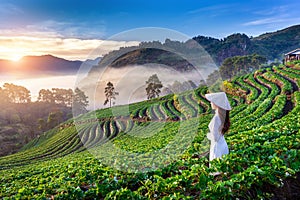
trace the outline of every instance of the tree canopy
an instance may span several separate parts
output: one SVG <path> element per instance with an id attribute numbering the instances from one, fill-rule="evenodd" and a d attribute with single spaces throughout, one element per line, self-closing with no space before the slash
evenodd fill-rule
<path id="1" fill-rule="evenodd" d="M 52 90 L 46 89 L 41 89 L 39 92 L 38 101 L 42 102 L 46 102 L 60 104 L 65 105 L 70 107 L 72 104 L 73 93 L 72 89 L 68 89 L 54 88 L 50 89 Z"/>
<path id="2" fill-rule="evenodd" d="M 251 54 L 253 55 L 239 56 L 231 57 L 224 60 L 224 61 L 221 66 L 220 65 L 219 72 L 220 74 L 223 79 L 229 79 L 233 77 L 233 76 L 242 75 L 248 73 L 250 73 L 258 69 L 259 69 L 262 64 L 266 63 L 267 59 L 264 57 L 260 55 L 256 54 Z"/>
<path id="3" fill-rule="evenodd" d="M 154 74 L 149 77 L 149 78 L 146 82 L 146 89 L 147 99 L 151 99 L 154 98 L 159 97 L 159 95 L 161 92 L 161 90 L 160 90 L 163 86 L 157 75 L 158 74 Z"/>
<path id="4" fill-rule="evenodd" d="M 111 108 L 112 100 L 115 100 L 117 95 L 119 95 L 119 93 L 115 91 L 115 89 L 113 83 L 109 82 L 108 81 L 106 88 L 105 86 L 105 91 L 104 91 L 106 98 L 104 102 L 104 104 L 105 106 L 108 102 L 110 106 Z"/>
<path id="5" fill-rule="evenodd" d="M 76 117 L 78 114 L 82 114 L 87 112 L 87 107 L 89 103 L 88 98 L 83 91 L 78 88 L 76 88 L 73 95 L 72 106 L 73 104 L 73 112 Z"/>
<path id="6" fill-rule="evenodd" d="M 13 103 L 27 103 L 31 102 L 31 98 L 30 91 L 26 88 L 22 86 L 15 85 L 10 83 L 4 83 L 3 88 L 0 89 L 0 94 L 3 98 L 2 102 L 3 101 Z"/>

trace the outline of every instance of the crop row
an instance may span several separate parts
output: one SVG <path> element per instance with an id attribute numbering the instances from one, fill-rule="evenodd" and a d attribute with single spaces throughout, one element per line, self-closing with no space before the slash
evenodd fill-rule
<path id="1" fill-rule="evenodd" d="M 270 81 L 269 81 L 263 77 L 261 76 L 257 76 L 257 80 L 261 82 L 260 83 L 267 85 L 269 87 L 270 87 L 271 92 L 270 93 L 268 96 L 270 98 L 274 98 L 279 94 L 281 90 L 280 90 L 279 86 L 278 86 L 274 83 Z"/>
<path id="2" fill-rule="evenodd" d="M 277 72 L 281 74 L 281 75 L 290 79 L 296 83 L 299 90 L 300 84 L 300 75 L 298 74 L 293 73 L 289 71 L 284 70 L 288 68 L 281 69 L 278 67 L 277 67 L 273 69 L 277 70 L 275 71 Z"/>
<path id="3" fill-rule="evenodd" d="M 294 74 L 296 74 L 300 75 L 300 70 L 294 69 L 295 68 L 285 67 L 284 70 Z"/>
<path id="4" fill-rule="evenodd" d="M 226 136 L 230 146 L 230 154 L 213 161 L 210 168 L 207 167 L 209 160 L 205 157 L 193 157 L 197 152 L 190 151 L 180 158 L 160 169 L 142 173 L 127 173 L 114 170 L 102 164 L 99 160 L 94 158 L 86 152 L 25 167 L 19 170 L 10 170 L 0 171 L 0 175 L 3 175 L 1 180 L 4 184 L 0 191 L 0 197 L 8 196 L 14 198 L 52 198 L 85 199 L 90 198 L 124 199 L 128 198 L 141 199 L 181 199 L 192 199 L 199 198 L 208 199 L 221 197 L 226 199 L 235 198 L 272 198 L 272 191 L 266 191 L 265 186 L 270 184 L 274 191 L 284 186 L 281 182 L 288 178 L 292 178 L 299 170 L 300 126 L 298 115 L 299 111 L 300 93 L 294 92 L 295 106 L 292 111 L 280 119 L 253 129 Z M 126 140 L 115 141 L 115 144 L 128 151 L 148 152 L 150 148 L 158 148 L 159 143 L 155 144 L 156 138 L 152 138 L 150 146 L 143 137 L 138 144 L 137 140 L 141 130 L 136 130 L 127 136 Z M 216 178 L 209 174 L 218 170 L 221 174 Z M 172 123 L 180 123 L 171 121 L 165 129 L 169 130 L 173 128 Z M 200 131 L 199 140 L 199 146 L 203 136 L 206 131 Z M 161 144 L 166 144 L 167 140 L 161 140 Z M 144 140 L 146 145 L 141 145 Z M 133 147 L 137 144 L 139 148 Z M 134 133 L 138 134 L 133 138 Z M 207 119 L 206 126 L 210 118 Z"/>
<path id="5" fill-rule="evenodd" d="M 254 74 L 249 74 L 249 77 L 248 75 L 247 79 L 250 83 L 261 91 L 261 93 L 258 98 L 262 99 L 266 99 L 269 93 L 269 89 L 265 86 L 256 81 L 256 80 L 253 75 Z"/>
<path id="6" fill-rule="evenodd" d="M 245 76 L 243 76 L 238 79 L 237 82 L 240 85 L 248 91 L 250 91 L 250 92 L 247 96 L 247 102 L 250 103 L 257 99 L 259 94 L 257 89 L 246 82 L 245 83 L 245 79 L 247 79 L 249 75 Z"/>
<path id="7" fill-rule="evenodd" d="M 248 198 L 272 198 L 273 193 L 281 187 L 285 187 L 283 180 L 287 178 L 291 178 L 300 172 L 300 159 L 299 155 L 300 141 L 300 92 L 290 90 L 291 97 L 294 104 L 290 112 L 284 113 L 287 98 L 285 86 L 287 79 L 273 79 L 282 75 L 269 71 L 268 75 L 258 76 L 252 79 L 252 74 L 237 80 L 239 85 L 243 85 L 251 92 L 251 87 L 261 91 L 260 95 L 249 105 L 239 103 L 231 112 L 232 125 L 229 133 L 225 135 L 229 145 L 230 153 L 221 159 L 214 160 L 208 169 L 208 159 L 205 153 L 210 146 L 205 139 L 211 115 L 204 115 L 198 118 L 192 118 L 180 121 L 141 123 L 125 117 L 93 123 L 82 124 L 76 127 L 72 126 L 60 130 L 56 128 L 57 134 L 51 133 L 48 139 L 41 138 L 32 144 L 31 148 L 17 154 L 0 159 L 0 168 L 13 168 L 5 170 L 0 170 L 1 183 L 0 198 L 8 197 L 18 199 L 42 198 L 47 199 L 55 198 L 60 199 L 124 199 L 128 198 L 139 199 L 208 199 L 221 197 L 225 199 Z M 198 105 L 204 105 L 196 101 L 204 96 L 187 94 L 177 97 L 180 104 L 176 105 L 176 99 L 169 97 L 158 103 L 153 102 L 135 105 L 131 107 L 139 117 L 147 116 L 151 118 L 165 118 L 181 117 L 182 110 L 176 107 L 182 104 L 190 116 L 199 116 Z M 144 173 L 129 173 L 112 169 L 113 165 L 118 165 L 124 169 L 139 169 Z M 84 151 L 86 146 L 104 156 L 103 160 L 93 157 L 89 152 Z M 216 178 L 209 173 L 217 171 L 222 173 Z M 14 168 L 16 165 L 31 164 L 26 166 Z M 272 191 L 267 191 L 265 186 L 271 186 Z M 250 83 L 239 83 L 245 79 Z M 109 116 L 109 111 L 105 113 L 101 116 Z M 266 86 L 259 86 L 256 80 Z M 36 161 L 50 159 L 52 160 L 41 162 Z M 158 169 L 152 168 L 159 165 Z M 81 153 L 70 154 L 82 151 Z"/>
<path id="8" fill-rule="evenodd" d="M 273 106 L 271 108 L 272 104 L 271 99 L 266 99 L 258 108 L 253 114 L 248 116 L 237 122 L 238 124 L 234 129 L 230 131 L 233 134 L 238 132 L 239 131 L 248 130 L 253 129 L 253 128 L 262 126 L 282 117 L 284 106 L 285 108 L 286 100 L 286 95 L 280 95 L 276 97 L 276 100 Z M 268 109 L 271 107 L 269 111 Z M 268 112 L 265 111 L 268 110 Z"/>
<path id="9" fill-rule="evenodd" d="M 284 94 L 291 94 L 293 90 L 291 83 L 287 80 L 278 74 L 270 71 L 267 72 L 262 75 L 267 79 L 275 83 L 280 85 L 281 87 L 281 93 Z"/>
<path id="10" fill-rule="evenodd" d="M 59 141 L 54 141 L 55 144 L 43 151 L 38 150 L 24 156 L 20 154 L 20 160 L 26 160 L 31 155 L 35 155 L 38 151 L 40 156 L 35 156 L 35 159 L 39 157 L 43 159 L 53 156 L 54 157 L 58 155 L 66 155 L 65 152 L 69 153 L 75 151 L 80 151 L 84 150 L 86 146 L 90 147 L 95 145 L 99 139 L 97 135 L 98 135 L 98 128 L 95 127 L 98 125 L 88 125 L 81 128 L 83 129 L 79 131 L 79 135 L 84 146 L 80 142 L 77 138 L 72 135 L 72 138 L 67 139 L 62 139 L 61 137 Z M 232 114 L 232 123 L 238 123 L 247 121 L 247 119 L 256 119 L 264 113 L 264 111 L 268 110 L 270 105 L 270 100 L 269 103 L 264 103 L 261 105 L 268 105 L 258 107 L 259 102 L 255 102 L 248 107 L 247 109 L 243 110 L 245 106 L 241 105 L 242 106 L 236 108 Z M 103 133 L 102 137 L 107 139 L 116 137 L 119 132 L 126 132 L 126 127 L 127 123 L 122 123 L 122 127 L 114 121 L 107 121 L 99 127 Z M 183 96 L 179 98 L 182 103 L 180 104 L 185 105 L 184 112 L 190 114 L 186 116 L 189 116 L 193 117 L 202 112 L 195 106 L 200 106 L 194 99 L 198 97 L 192 97 L 191 94 Z M 168 113 L 171 119 L 178 119 L 178 117 L 182 117 L 181 113 L 174 107 L 174 100 L 169 101 L 165 101 L 162 106 L 165 112 Z M 140 117 L 144 116 L 147 112 L 147 107 L 143 107 L 145 108 L 137 109 L 135 113 Z M 270 97 L 274 97 L 271 95 L 273 91 L 278 91 L 277 87 L 274 83 L 268 82 L 267 84 L 272 86 L 274 88 L 270 94 Z M 158 105 L 155 110 L 153 107 L 153 112 L 156 110 L 158 114 L 161 111 L 157 111 L 160 105 Z M 256 77 L 264 82 L 268 81 L 260 77 Z M 13 160 L 17 160 L 18 156 L 13 158 Z M 246 77 L 250 80 L 252 76 Z M 204 91 L 204 88 L 198 92 Z M 73 144 L 71 149 L 70 146 L 71 144 Z M 263 91 L 262 94 L 266 94 Z M 120 131 L 119 131 L 119 127 L 121 127 Z M 252 83 L 255 84 L 253 81 L 252 79 Z M 9 163 L 11 161 L 8 159 Z M 277 93 L 273 93 L 274 95 Z M 256 99 L 259 100 L 260 98 Z M 259 108 L 256 110 L 254 109 Z M 79 147 L 75 146 L 78 145 Z"/>

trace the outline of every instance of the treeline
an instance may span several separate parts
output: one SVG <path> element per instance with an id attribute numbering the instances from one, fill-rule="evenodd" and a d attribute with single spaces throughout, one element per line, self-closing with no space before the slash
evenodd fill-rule
<path id="1" fill-rule="evenodd" d="M 72 89 L 51 88 L 53 89 L 49 90 L 51 89 L 41 89 L 39 92 L 38 99 L 37 97 L 37 102 L 43 102 L 63 105 L 69 107 L 70 107 L 74 104 L 82 106 L 81 107 L 82 112 L 87 112 L 86 108 L 88 105 L 88 97 L 84 94 L 85 93 L 78 88 L 76 88 L 74 92 Z M 22 86 L 16 85 L 9 83 L 5 83 L 2 88 L 1 86 L 0 89 L 0 102 L 1 104 L 8 103 L 28 103 L 32 102 L 31 95 L 30 91 L 26 88 Z"/>
<path id="2" fill-rule="evenodd" d="M 88 98 L 83 91 L 77 88 L 73 91 L 72 89 L 62 89 L 58 88 L 46 89 L 40 89 L 37 101 L 32 101 L 30 92 L 27 88 L 9 83 L 5 83 L 0 89 L 0 141 L 1 145 L 0 150 L 0 156 L 6 155 L 17 151 L 25 144 L 42 133 L 73 117 L 72 107 L 75 108 L 75 115 L 87 112 Z"/>
<path id="3" fill-rule="evenodd" d="M 197 88 L 197 86 L 194 82 L 190 80 L 182 82 L 182 83 L 176 80 L 171 84 L 169 84 L 165 87 L 164 87 L 162 91 L 163 95 L 165 95 L 177 93 L 177 94 L 185 91 L 190 90 Z M 203 86 L 205 83 L 200 81 L 200 86 L 202 82 Z"/>
<path id="4" fill-rule="evenodd" d="M 219 72 L 223 80 L 224 79 L 229 79 L 235 76 L 237 76 L 245 74 L 250 73 L 258 69 L 264 64 L 268 61 L 267 60 L 266 58 L 260 55 L 256 54 L 251 54 L 253 55 L 238 56 L 227 58 L 226 58 L 222 64 L 219 69 Z"/>
<path id="5" fill-rule="evenodd" d="M 27 89 L 25 87 L 7 83 L 6 82 L 3 86 L 3 88 L 0 87 L 0 103 L 27 103 L 31 102 L 31 100 L 30 91 Z"/>

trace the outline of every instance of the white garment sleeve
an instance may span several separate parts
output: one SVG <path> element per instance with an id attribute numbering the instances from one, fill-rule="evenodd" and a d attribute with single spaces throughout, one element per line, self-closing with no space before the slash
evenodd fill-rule
<path id="1" fill-rule="evenodd" d="M 219 131 L 221 125 L 221 121 L 219 117 L 218 116 L 214 116 L 211 121 L 209 125 L 210 132 L 207 134 L 207 138 L 212 141 L 214 142 L 218 142 L 218 139 L 219 141 L 221 135 Z"/>
<path id="2" fill-rule="evenodd" d="M 214 139 L 212 137 L 212 135 L 209 131 L 207 134 L 207 138 L 210 140 Z"/>

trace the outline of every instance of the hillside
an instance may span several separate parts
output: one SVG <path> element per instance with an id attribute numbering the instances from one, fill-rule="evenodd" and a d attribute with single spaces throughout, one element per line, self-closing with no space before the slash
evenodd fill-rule
<path id="1" fill-rule="evenodd" d="M 280 60 L 284 54 L 285 53 L 289 52 L 294 49 L 299 48 L 300 44 L 300 25 L 296 25 L 285 29 L 270 33 L 266 33 L 252 39 L 252 41 L 254 45 L 254 49 L 258 48 L 257 49 L 257 53 L 265 56 L 270 60 L 278 59 Z"/>
<path id="2" fill-rule="evenodd" d="M 299 197 L 300 135 L 300 80 L 300 69 L 298 65 L 282 66 L 262 70 L 223 82 L 233 109 L 230 113 L 231 127 L 225 137 L 231 153 L 223 157 L 222 161 L 216 158 L 208 168 L 208 152 L 209 144 L 206 139 L 207 127 L 212 116 L 209 102 L 204 97 L 208 87 L 202 87 L 176 95 L 170 95 L 149 101 L 94 111 L 62 124 L 29 143 L 22 151 L 16 154 L 0 158 L 0 172 L 1 182 L 0 197 L 21 198 L 104 199 L 195 199 L 240 198 L 244 199 L 255 198 L 295 199 Z M 213 176 L 211 172 L 221 172 L 220 176 Z"/>
<path id="3" fill-rule="evenodd" d="M 283 58 L 284 53 L 288 52 L 299 47 L 300 45 L 300 25 L 295 25 L 275 32 L 267 33 L 261 35 L 256 37 L 250 37 L 244 34 L 237 33 L 229 36 L 221 40 L 209 37 L 199 36 L 192 38 L 195 40 L 207 50 L 210 55 L 215 59 L 216 63 L 221 64 L 225 59 L 229 57 L 247 55 L 256 53 L 265 57 L 269 60 L 273 60 L 277 59 L 281 61 Z"/>
<path id="4" fill-rule="evenodd" d="M 46 123 L 49 118 L 49 113 L 62 112 L 62 117 L 61 122 L 64 121 L 72 116 L 72 108 L 61 105 L 43 102 L 33 102 L 21 104 L 17 103 L 5 103 L 1 102 L 0 107 L 0 144 L 1 142 L 0 151 L 0 156 L 4 156 L 18 152 L 23 146 L 43 132 L 39 128 L 39 120 L 43 119 Z"/>
<path id="5" fill-rule="evenodd" d="M 228 36 L 222 39 L 218 39 L 204 36 L 197 36 L 192 39 L 197 42 L 204 48 L 213 59 L 217 65 L 221 65 L 226 58 L 236 56 L 248 55 L 256 53 L 265 57 L 269 60 L 273 60 L 277 59 L 281 62 L 284 54 L 300 46 L 300 25 L 296 25 L 285 29 L 270 33 L 266 33 L 256 37 L 250 37 L 245 34 L 237 33 Z M 139 64 L 141 65 L 146 64 L 150 61 L 153 63 L 163 64 L 172 67 L 177 70 L 182 71 L 188 71 L 191 67 L 189 62 L 170 52 L 161 52 L 161 48 L 166 48 L 170 47 L 179 51 L 180 52 L 186 52 L 186 50 L 189 46 L 190 41 L 188 41 L 181 43 L 177 41 L 172 41 L 168 39 L 163 43 L 155 41 L 148 42 L 148 46 L 155 46 L 159 48 L 155 49 L 148 49 L 144 48 L 145 42 L 136 47 L 129 47 L 123 48 L 117 51 L 113 51 L 103 57 L 103 62 L 97 67 L 109 65 L 113 67 L 123 67 L 123 66 Z"/>
<path id="6" fill-rule="evenodd" d="M 269 33 L 265 33 L 259 36 L 255 37 L 250 37 L 244 34 L 237 33 L 229 36 L 221 40 L 209 37 L 199 36 L 192 38 L 195 40 L 207 50 L 212 56 L 218 64 L 221 64 L 225 59 L 229 57 L 247 55 L 256 53 L 265 57 L 269 60 L 273 60 L 277 59 L 281 61 L 283 58 L 284 53 L 288 52 L 299 47 L 300 45 L 300 25 L 296 25 L 274 32 Z"/>

